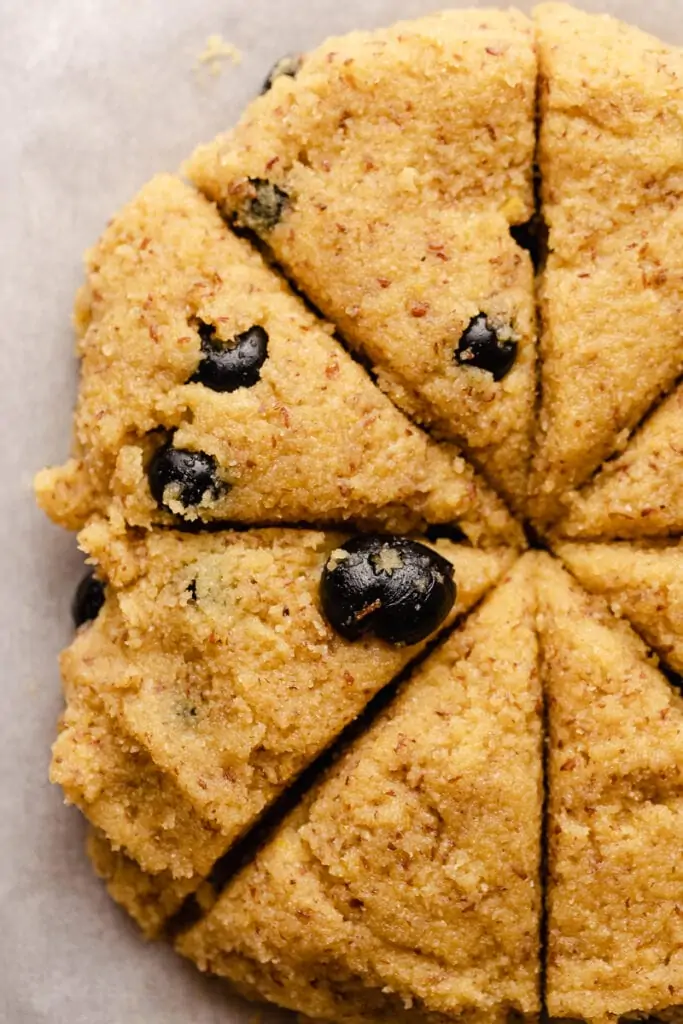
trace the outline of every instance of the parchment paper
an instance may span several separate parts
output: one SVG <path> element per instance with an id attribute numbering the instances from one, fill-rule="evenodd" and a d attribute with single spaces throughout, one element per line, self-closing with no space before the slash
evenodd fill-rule
<path id="1" fill-rule="evenodd" d="M 287 1016 L 258 1016 L 161 944 L 146 945 L 91 872 L 83 851 L 83 824 L 77 811 L 63 807 L 60 792 L 47 783 L 49 751 L 61 702 L 56 655 L 70 638 L 69 602 L 83 568 L 73 538 L 51 526 L 33 506 L 30 484 L 35 469 L 66 456 L 76 372 L 69 319 L 74 291 L 81 280 L 81 251 L 94 242 L 109 215 L 158 169 L 174 170 L 195 144 L 231 124 L 280 55 L 314 46 L 330 33 L 379 25 L 431 10 L 436 0 L 127 0 L 0 0 L 0 113 L 3 119 L 0 164 L 0 376 L 2 423 L 0 466 L 2 644 L 0 724 L 0 1023 L 5 1024 L 235 1024 L 292 1020 Z M 683 0 L 582 0 L 585 8 L 607 10 L 675 42 L 683 42 Z M 244 61 L 214 77 L 195 63 L 213 33 L 240 48 Z"/>

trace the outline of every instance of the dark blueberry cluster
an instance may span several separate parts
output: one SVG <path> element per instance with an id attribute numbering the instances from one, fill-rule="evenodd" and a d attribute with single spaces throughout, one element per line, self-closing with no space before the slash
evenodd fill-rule
<path id="1" fill-rule="evenodd" d="M 346 639 L 355 640 L 367 633 L 396 645 L 415 644 L 426 638 L 442 623 L 454 604 L 456 589 L 452 564 L 430 548 L 418 542 L 395 536 L 367 535 L 350 539 L 329 557 L 321 578 L 320 595 L 323 611 L 333 628 Z"/>
<path id="2" fill-rule="evenodd" d="M 151 493 L 160 507 L 168 507 L 169 496 L 166 489 L 172 488 L 172 499 L 179 502 L 186 509 L 198 506 L 207 496 L 213 499 L 217 498 L 225 486 L 219 480 L 216 461 L 214 457 L 204 452 L 178 448 L 169 443 L 157 449 L 148 467 L 148 479 Z"/>
<path id="3" fill-rule="evenodd" d="M 237 335 L 229 343 L 216 339 L 215 326 L 199 321 L 198 330 L 201 341 L 201 359 L 197 369 L 190 379 L 218 392 L 232 392 L 243 387 L 250 387 L 257 383 L 260 378 L 260 372 L 268 354 L 268 335 L 263 327 L 256 325 Z"/>
<path id="4" fill-rule="evenodd" d="M 464 366 L 475 367 L 489 372 L 497 382 L 503 379 L 511 369 L 515 362 L 517 351 L 517 342 L 509 339 L 502 340 L 500 328 L 496 327 L 483 312 L 473 317 L 459 340 L 454 356 L 457 363 Z"/>
<path id="5" fill-rule="evenodd" d="M 71 611 L 74 624 L 77 628 L 87 622 L 94 620 L 103 606 L 105 599 L 105 584 L 95 576 L 91 569 L 81 580 L 76 589 L 72 602 Z"/>
<path id="6" fill-rule="evenodd" d="M 240 388 L 254 386 L 260 379 L 260 371 L 268 355 L 268 334 L 262 326 L 254 325 L 227 342 L 217 339 L 214 325 L 199 321 L 197 328 L 201 339 L 201 357 L 197 368 L 189 381 L 199 383 L 217 392 L 232 392 Z M 159 506 L 168 509 L 171 499 L 187 509 L 199 506 L 207 499 L 217 499 L 229 486 L 220 479 L 216 459 L 206 452 L 175 447 L 170 441 L 157 449 L 150 461 L 147 472 L 150 492 Z"/>

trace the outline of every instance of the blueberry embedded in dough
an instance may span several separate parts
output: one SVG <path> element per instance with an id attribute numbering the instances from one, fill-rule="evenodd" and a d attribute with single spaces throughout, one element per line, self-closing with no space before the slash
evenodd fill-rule
<path id="1" fill-rule="evenodd" d="M 241 227 L 249 229 L 258 234 L 267 233 L 273 229 L 280 221 L 285 208 L 290 200 L 289 194 L 277 185 L 263 178 L 249 178 L 248 183 L 249 187 L 244 201 L 236 214 L 236 224 Z"/>
<path id="2" fill-rule="evenodd" d="M 324 618 L 318 598 L 321 574 L 332 552 L 343 547 L 349 536 L 301 529 L 228 530 L 190 534 L 171 529 L 130 530 L 125 536 L 102 520 L 81 532 L 80 543 L 108 581 L 107 613 L 78 633 L 61 660 L 68 706 L 55 750 L 52 777 L 118 849 L 123 849 L 147 872 L 170 871 L 177 880 L 197 873 L 196 884 L 274 799 L 364 708 L 368 700 L 399 674 L 423 646 L 393 646 L 369 635 L 354 643 L 345 642 Z M 437 552 L 455 566 L 459 594 L 445 624 L 469 610 L 512 564 L 516 553 L 506 548 L 485 551 L 439 539 Z M 192 601 L 191 582 L 196 581 L 197 604 Z"/>
<path id="3" fill-rule="evenodd" d="M 71 606 L 72 618 L 76 628 L 96 618 L 105 601 L 105 584 L 95 576 L 91 569 L 81 580 L 76 589 Z"/>
<path id="4" fill-rule="evenodd" d="M 206 452 L 176 448 L 170 443 L 158 449 L 153 456 L 148 469 L 148 480 L 151 493 L 158 505 L 176 511 L 178 506 L 187 509 L 202 505 L 208 500 L 217 498 L 225 486 L 218 481 L 216 460 Z"/>
<path id="5" fill-rule="evenodd" d="M 453 565 L 426 545 L 402 538 L 371 535 L 352 539 L 331 553 L 322 574 L 320 594 L 323 610 L 332 627 L 346 639 L 355 640 L 368 633 L 396 645 L 409 645 L 423 640 L 441 624 L 452 608 L 456 594 Z"/>
<path id="6" fill-rule="evenodd" d="M 287 191 L 290 200 L 274 230 L 254 229 L 276 263 L 375 373 L 386 393 L 408 414 L 466 451 L 518 512 L 524 509 L 534 430 L 536 326 L 532 259 L 510 236 L 510 226 L 522 223 L 533 215 L 537 62 L 531 23 L 518 12 L 455 10 L 373 32 L 360 32 L 327 41 L 307 55 L 296 77 L 279 81 L 247 109 L 237 126 L 197 152 L 184 169 L 190 178 L 221 210 L 225 218 L 249 228 L 242 210 L 255 181 L 268 181 Z M 451 357 L 459 334 L 478 311 L 491 313 L 494 300 L 499 313 L 514 316 L 516 359 L 503 387 L 488 372 L 463 370 Z"/>
<path id="7" fill-rule="evenodd" d="M 547 257 L 548 243 L 548 231 L 547 226 L 538 212 L 528 220 L 521 224 L 510 226 L 510 235 L 518 246 L 529 253 L 535 270 L 539 271 L 544 265 Z"/>
<path id="8" fill-rule="evenodd" d="M 262 326 L 255 325 L 236 335 L 231 342 L 224 342 L 216 338 L 215 326 L 200 321 L 198 328 L 201 341 L 202 356 L 198 367 L 188 382 L 197 382 L 217 392 L 232 392 L 242 387 L 252 387 L 261 377 L 260 371 L 268 355 L 268 334 Z"/>
<path id="9" fill-rule="evenodd" d="M 540 991 L 541 828 L 543 807 L 542 695 L 539 677 L 533 560 L 522 559 L 484 604 L 406 679 L 399 693 L 330 768 L 325 777 L 284 821 L 279 821 L 250 863 L 229 880 L 204 917 L 178 937 L 177 949 L 204 969 L 226 978 L 249 998 L 266 998 L 315 1020 L 393 1024 L 464 1024 L 530 1024 L 538 1018 Z M 361 645 L 345 645 L 355 655 Z"/>
<path id="10" fill-rule="evenodd" d="M 112 222 L 95 250 L 79 308 L 85 335 L 81 338 L 82 374 L 76 421 L 80 457 L 42 473 L 35 484 L 40 503 L 57 522 L 80 530 L 92 514 L 114 505 L 131 526 L 169 525 L 168 507 L 176 516 L 175 524 L 233 522 L 254 524 L 277 521 L 323 523 L 350 521 L 386 533 L 421 532 L 428 524 L 457 523 L 473 543 L 523 543 L 521 532 L 501 502 L 452 447 L 434 441 L 410 424 L 332 335 L 330 326 L 315 316 L 247 242 L 230 233 L 215 207 L 177 179 L 162 175 L 150 182 Z M 201 363 L 199 323 L 216 326 L 214 342 L 227 342 L 256 324 L 268 332 L 267 353 L 257 385 L 222 394 L 190 380 Z M 183 497 L 163 492 L 165 480 L 160 483 L 156 502 L 151 500 L 148 470 L 156 448 L 169 442 L 162 429 L 177 450 L 211 453 L 221 493 L 199 493 L 200 504 L 186 507 Z M 492 388 L 487 374 L 460 373 L 461 377 Z M 131 282 L 145 299 L 144 309 L 129 302 Z M 135 239 L 135 245 L 122 246 L 121 238 Z"/>
<path id="11" fill-rule="evenodd" d="M 549 228 L 548 256 L 540 283 L 541 315 L 539 436 L 530 479 L 531 513 L 540 525 L 557 519 L 573 506 L 573 492 L 587 484 L 603 463 L 613 482 L 621 479 L 622 469 L 606 461 L 624 449 L 627 440 L 650 409 L 673 387 L 683 371 L 681 300 L 683 209 L 679 184 L 683 170 L 683 52 L 606 16 L 590 15 L 561 4 L 546 3 L 535 9 L 536 28 L 543 87 L 540 91 L 538 162 L 543 181 L 542 215 Z M 621 506 L 632 529 L 623 536 L 639 536 L 641 523 L 653 535 L 650 513 L 642 520 L 627 498 Z M 589 536 L 612 536 L 616 522 L 610 513 L 607 532 L 593 520 Z"/>
<path id="12" fill-rule="evenodd" d="M 513 340 L 511 328 L 507 325 L 499 324 L 485 314 L 481 313 L 471 319 L 460 339 L 454 354 L 455 361 L 462 366 L 469 366 L 488 371 L 493 377 L 494 381 L 499 382 L 508 374 L 514 364 L 517 352 L 517 342 Z"/>

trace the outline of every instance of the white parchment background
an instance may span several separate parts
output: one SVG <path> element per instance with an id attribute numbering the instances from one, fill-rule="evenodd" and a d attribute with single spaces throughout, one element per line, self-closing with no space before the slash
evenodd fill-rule
<path id="1" fill-rule="evenodd" d="M 69 601 L 82 569 L 73 538 L 52 527 L 32 505 L 31 474 L 44 463 L 60 461 L 66 455 L 76 371 L 69 320 L 73 294 L 80 280 L 80 252 L 95 240 L 108 216 L 157 170 L 174 170 L 195 144 L 231 124 L 279 55 L 313 46 L 327 34 L 383 24 L 432 10 L 436 0 L 161 0 L 0 0 L 0 389 L 0 509 L 2 513 L 0 709 L 0 1023 L 11 1024 L 243 1024 L 254 1014 L 160 945 L 145 945 L 90 872 L 82 850 L 83 828 L 77 811 L 63 808 L 60 793 L 46 782 L 49 749 L 61 700 L 56 655 L 70 637 Z M 675 42 L 683 42 L 683 0 L 582 0 L 585 8 L 609 10 Z M 219 33 L 243 52 L 241 67 L 227 65 L 219 77 L 197 72 L 196 61 L 209 35 Z"/>

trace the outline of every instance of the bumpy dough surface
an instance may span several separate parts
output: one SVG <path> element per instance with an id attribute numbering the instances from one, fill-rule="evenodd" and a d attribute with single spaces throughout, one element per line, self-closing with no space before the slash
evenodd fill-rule
<path id="1" fill-rule="evenodd" d="M 37 479 L 38 501 L 59 524 L 80 528 L 95 511 L 111 513 L 138 527 L 173 521 L 172 515 L 159 509 L 149 490 L 145 464 L 170 432 L 175 447 L 205 452 L 216 459 L 224 492 L 188 509 L 172 501 L 172 512 L 186 519 L 263 522 L 363 522 L 402 532 L 432 523 L 458 522 L 474 541 L 499 536 L 520 541 L 520 534 L 501 501 L 480 481 L 455 449 L 433 443 L 399 412 L 333 338 L 331 328 L 313 316 L 249 245 L 228 231 L 214 206 L 178 179 L 163 175 L 151 181 L 111 223 L 88 257 L 88 279 L 76 307 L 82 371 L 76 419 L 75 457 L 60 469 L 44 471 Z M 268 355 L 257 384 L 224 394 L 188 381 L 200 362 L 199 320 L 216 326 L 218 336 L 225 341 L 257 324 L 269 334 Z"/>
<path id="2" fill-rule="evenodd" d="M 582 538 L 661 538 L 683 534 L 683 386 L 679 386 L 649 418 L 635 435 L 624 453 L 616 459 L 607 463 L 594 480 L 581 491 L 567 496 L 570 511 L 554 530 L 560 536 Z"/>
<path id="3" fill-rule="evenodd" d="M 539 1010 L 540 823 L 542 802 L 541 695 L 538 673 L 532 560 L 522 560 L 477 613 L 418 669 L 394 704 L 354 746 L 241 874 L 227 888 L 207 917 L 180 940 L 180 949 L 203 967 L 228 977 L 249 995 L 260 995 L 320 1019 L 351 1022 L 409 1020 L 431 1014 L 482 1021 L 505 1021 L 509 1012 L 534 1016 Z"/>
<path id="4" fill-rule="evenodd" d="M 168 872 L 153 874 L 143 872 L 138 863 L 121 852 L 115 852 L 104 834 L 92 827 L 88 833 L 86 844 L 87 853 L 97 873 L 106 883 L 109 895 L 132 916 L 146 938 L 153 939 L 159 936 L 168 918 L 180 910 L 186 898 L 196 890 L 194 879 L 176 879 Z"/>
<path id="5" fill-rule="evenodd" d="M 156 531 L 136 537 L 117 538 L 104 523 L 93 523 L 80 537 L 108 583 L 106 601 L 95 622 L 80 631 L 61 659 L 67 705 L 53 753 L 51 776 L 116 847 L 135 859 L 144 871 L 200 880 L 273 799 L 425 645 L 397 648 L 370 637 L 349 644 L 332 629 L 319 610 L 318 589 L 323 563 L 344 538 L 338 534 L 296 530 L 273 530 L 197 535 Z M 450 619 L 467 611 L 509 566 L 515 555 L 507 550 L 485 552 L 439 540 L 435 547 L 454 563 L 458 594 Z"/>
<path id="6" fill-rule="evenodd" d="M 550 1016 L 603 1022 L 631 1014 L 657 1015 L 683 1003 L 683 867 L 679 855 L 683 834 L 683 700 L 654 666 L 643 643 L 624 622 L 613 618 L 602 600 L 586 595 L 556 563 L 545 555 L 539 579 L 540 632 L 550 729 L 549 768 L 549 877 L 547 885 L 548 939 L 546 998 Z"/>
<path id="7" fill-rule="evenodd" d="M 112 895 L 151 938 L 174 927 L 187 900 L 201 917 L 178 941 L 183 953 L 255 998 L 265 997 L 317 1020 L 362 1024 L 505 1024 L 540 1012 L 541 832 L 548 838 L 546 1003 L 551 1016 L 608 1024 L 623 1015 L 683 1020 L 683 700 L 626 620 L 675 672 L 683 668 L 683 502 L 683 53 L 617 22 L 551 3 L 536 10 L 535 26 L 518 12 L 456 11 L 326 42 L 252 104 L 235 130 L 197 151 L 187 166 L 194 186 L 166 174 L 153 179 L 111 223 L 87 259 L 87 278 L 75 308 L 82 368 L 72 459 L 37 477 L 38 500 L 55 521 L 74 530 L 107 586 L 104 606 L 61 656 L 66 701 L 50 775 L 91 822 L 87 852 Z M 398 649 L 369 637 L 351 644 L 334 632 L 319 609 L 320 570 L 347 534 L 325 531 L 330 525 L 410 534 L 436 524 L 460 527 L 469 543 L 433 543 L 454 565 L 459 594 L 446 628 L 493 590 L 480 609 L 420 663 L 394 699 L 285 819 L 254 860 L 227 881 L 225 854 L 285 789 L 429 643 Z M 225 345 L 256 324 L 268 332 L 268 353 L 257 381 L 228 394 L 191 381 L 202 357 L 202 323 Z M 213 457 L 221 487 L 187 508 L 170 492 L 160 508 L 149 490 L 148 469 L 154 452 L 167 442 Z M 540 192 L 550 246 L 537 283 L 542 315 L 540 407 L 536 416 L 534 284 L 531 260 L 510 234 L 533 213 L 534 95 L 540 66 Z M 513 368 L 501 380 L 452 358 L 465 326 L 481 312 L 518 346 Z M 591 596 L 548 555 L 529 554 L 511 568 L 525 539 L 502 498 L 533 523 Z M 543 825 L 541 660 L 546 694 L 549 796 Z M 335 327 L 376 374 L 376 382 L 344 349 Z M 283 268 L 305 295 L 296 295 L 258 248 Z M 230 230 L 222 217 L 251 230 L 253 245 Z"/>
<path id="8" fill-rule="evenodd" d="M 539 159 L 544 217 L 549 227 L 549 256 L 541 281 L 541 386 L 540 433 L 531 486 L 533 512 L 542 519 L 558 515 L 563 491 L 582 484 L 604 459 L 625 445 L 628 435 L 658 397 L 672 386 L 683 365 L 683 51 L 667 47 L 644 33 L 604 16 L 590 16 L 561 4 L 546 4 L 536 10 L 541 83 Z"/>
<path id="9" fill-rule="evenodd" d="M 553 548 L 585 588 L 606 598 L 613 612 L 628 619 L 637 631 L 677 673 L 683 673 L 683 541 L 653 546 L 618 543 L 557 543 Z"/>
<path id="10" fill-rule="evenodd" d="M 415 417 L 465 446 L 501 491 L 521 509 L 525 501 L 535 399 L 535 327 L 532 265 L 528 254 L 513 242 L 508 228 L 531 217 L 536 63 L 530 22 L 519 13 L 481 10 L 446 12 L 371 33 L 358 32 L 329 40 L 306 57 L 296 77 L 280 76 L 268 92 L 251 104 L 236 129 L 197 151 L 186 167 L 189 177 L 229 215 L 256 230 L 282 266 L 377 370 L 381 386 Z M 456 364 L 453 351 L 471 318 L 483 312 L 506 324 L 519 342 L 514 369 L 499 383 L 486 371 Z M 260 224 L 243 215 L 256 178 L 284 190 L 288 200 L 276 225 Z"/>
<path id="11" fill-rule="evenodd" d="M 73 646 L 62 656 L 62 670 L 67 706 L 60 720 L 58 737 L 54 746 L 49 779 L 61 786 L 67 800 L 77 805 L 92 823 L 107 836 L 116 850 L 123 850 L 140 865 L 141 870 L 155 874 L 162 872 L 182 881 L 194 879 L 197 884 L 226 850 L 226 840 L 213 823 L 196 810 L 192 802 L 171 774 L 158 768 L 142 742 L 120 724 L 114 708 L 110 714 L 106 708 L 113 703 L 97 691 L 102 676 L 113 688 L 120 681 L 125 686 L 125 676 L 119 675 L 125 668 L 114 644 L 95 637 L 89 644 Z M 94 671 L 90 671 L 85 659 L 96 664 Z"/>

